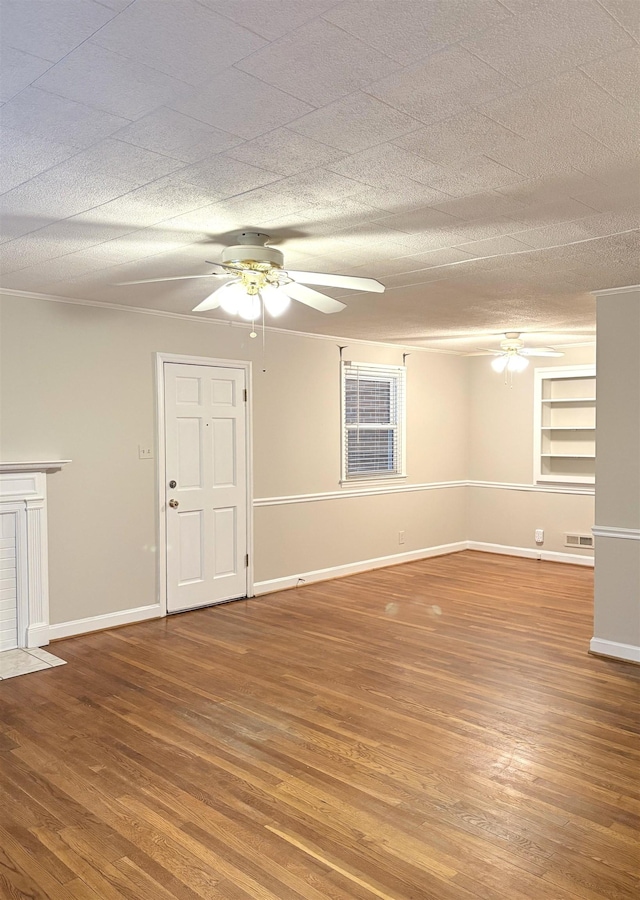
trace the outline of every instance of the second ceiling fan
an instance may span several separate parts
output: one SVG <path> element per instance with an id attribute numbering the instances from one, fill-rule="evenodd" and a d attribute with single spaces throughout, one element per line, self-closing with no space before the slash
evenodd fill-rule
<path id="1" fill-rule="evenodd" d="M 526 348 L 519 332 L 507 332 L 504 339 L 500 343 L 500 349 L 478 348 L 484 352 L 495 356 L 490 365 L 498 373 L 505 371 L 514 372 L 522 371 L 529 365 L 528 358 L 533 357 L 562 357 L 565 353 L 549 347 L 533 348 Z"/>
<path id="2" fill-rule="evenodd" d="M 306 285 L 316 285 L 361 291 L 382 292 L 386 289 L 383 284 L 372 278 L 291 270 L 284 268 L 284 256 L 278 249 L 268 246 L 269 236 L 260 232 L 246 231 L 239 234 L 238 244 L 227 248 L 222 253 L 220 263 L 210 262 L 218 270 L 204 275 L 187 275 L 127 282 L 121 284 L 129 285 L 201 278 L 223 278 L 231 279 L 216 289 L 192 310 L 200 312 L 221 308 L 227 312 L 251 320 L 258 319 L 264 309 L 272 316 L 281 315 L 292 299 L 326 314 L 338 312 L 346 307 L 343 303 Z"/>

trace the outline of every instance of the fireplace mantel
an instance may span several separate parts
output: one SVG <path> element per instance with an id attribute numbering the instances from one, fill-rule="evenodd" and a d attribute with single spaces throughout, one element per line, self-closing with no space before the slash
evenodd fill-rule
<path id="1" fill-rule="evenodd" d="M 59 470 L 72 461 L 67 459 L 65 460 L 31 461 L 5 462 L 0 462 L 0 473 L 42 472 L 53 472 Z"/>

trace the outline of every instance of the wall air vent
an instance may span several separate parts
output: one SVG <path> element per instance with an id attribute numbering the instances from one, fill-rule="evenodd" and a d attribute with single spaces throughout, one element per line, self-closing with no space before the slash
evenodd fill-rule
<path id="1" fill-rule="evenodd" d="M 576 534 L 565 534 L 565 546 L 570 547 L 576 547 L 586 549 L 592 549 L 594 546 L 594 539 L 592 535 Z"/>

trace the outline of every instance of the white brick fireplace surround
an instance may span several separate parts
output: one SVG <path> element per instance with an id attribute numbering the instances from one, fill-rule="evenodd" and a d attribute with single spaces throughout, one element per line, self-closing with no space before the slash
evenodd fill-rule
<path id="1" fill-rule="evenodd" d="M 49 618 L 47 536 L 47 474 L 61 469 L 69 460 L 0 463 L 0 651 L 16 648 L 36 648 L 48 644 Z"/>

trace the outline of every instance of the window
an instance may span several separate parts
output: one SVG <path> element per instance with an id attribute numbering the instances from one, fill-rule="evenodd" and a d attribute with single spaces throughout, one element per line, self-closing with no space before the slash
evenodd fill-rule
<path id="1" fill-rule="evenodd" d="M 404 476 L 405 367 L 342 362 L 343 435 L 342 446 L 343 456 L 342 480 L 366 479 Z"/>

